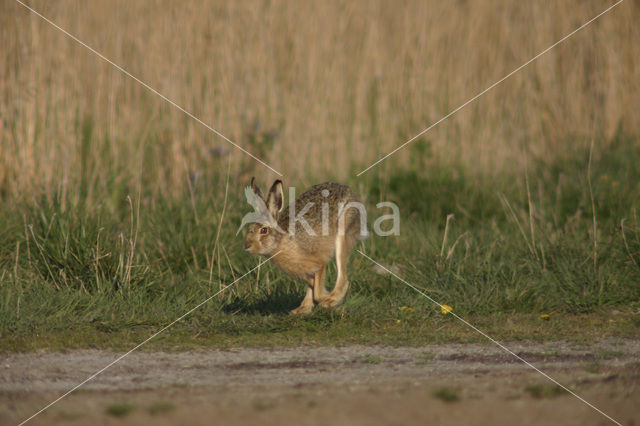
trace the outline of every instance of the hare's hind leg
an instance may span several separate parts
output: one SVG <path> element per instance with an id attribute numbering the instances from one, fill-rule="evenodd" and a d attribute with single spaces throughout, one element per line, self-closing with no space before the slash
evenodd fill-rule
<path id="1" fill-rule="evenodd" d="M 290 314 L 308 314 L 312 312 L 314 304 L 313 296 L 314 280 L 315 279 L 311 279 L 307 288 L 305 296 L 301 304 L 298 308 L 292 310 Z"/>
<path id="2" fill-rule="evenodd" d="M 344 298 L 349 287 L 349 283 L 347 277 L 347 264 L 350 253 L 355 243 L 355 238 L 349 234 L 344 235 L 336 235 L 336 254 L 337 277 L 335 286 L 330 294 L 321 300 L 320 304 L 324 307 L 334 307 L 340 303 Z"/>

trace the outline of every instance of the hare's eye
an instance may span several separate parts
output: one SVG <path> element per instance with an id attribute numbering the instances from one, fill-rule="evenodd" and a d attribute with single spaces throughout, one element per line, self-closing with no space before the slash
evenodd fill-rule
<path id="1" fill-rule="evenodd" d="M 266 227 L 262 227 L 260 230 L 260 234 L 267 234 L 268 232 L 268 228 Z"/>

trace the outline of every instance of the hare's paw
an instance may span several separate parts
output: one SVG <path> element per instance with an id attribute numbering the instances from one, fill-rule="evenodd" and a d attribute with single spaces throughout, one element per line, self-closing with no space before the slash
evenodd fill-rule
<path id="1" fill-rule="evenodd" d="M 323 308 L 334 308 L 342 301 L 332 296 L 326 296 L 319 301 L 319 306 Z"/>
<path id="2" fill-rule="evenodd" d="M 307 315 L 311 313 L 313 309 L 313 305 L 303 305 L 305 304 L 301 305 L 297 308 L 290 311 L 290 314 L 295 315 Z"/>

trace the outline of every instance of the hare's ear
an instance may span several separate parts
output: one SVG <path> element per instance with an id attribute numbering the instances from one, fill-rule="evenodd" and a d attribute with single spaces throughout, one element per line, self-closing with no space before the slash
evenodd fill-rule
<path id="1" fill-rule="evenodd" d="M 255 177 L 252 177 L 250 182 L 250 186 L 254 193 L 263 200 L 264 200 L 264 196 L 263 198 L 260 188 L 257 185 L 255 179 Z"/>
<path id="2" fill-rule="evenodd" d="M 278 213 L 282 210 L 283 204 L 283 186 L 281 180 L 276 180 L 273 184 L 269 191 L 268 196 L 266 203 L 269 212 L 273 218 L 277 219 Z"/>

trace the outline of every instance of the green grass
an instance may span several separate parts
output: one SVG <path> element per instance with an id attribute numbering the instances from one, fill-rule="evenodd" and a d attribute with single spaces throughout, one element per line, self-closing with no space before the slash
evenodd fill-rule
<path id="1" fill-rule="evenodd" d="M 454 402 L 459 401 L 460 397 L 457 391 L 451 388 L 447 387 L 442 387 L 435 389 L 432 393 L 433 397 L 441 400 L 445 402 Z"/>
<path id="2" fill-rule="evenodd" d="M 378 356 L 371 354 L 367 354 L 369 355 L 365 355 L 357 357 L 353 360 L 354 362 L 370 364 L 378 364 L 381 362 L 381 358 Z"/>
<path id="3" fill-rule="evenodd" d="M 135 407 L 133 405 L 126 403 L 114 403 L 105 408 L 105 412 L 109 415 L 116 417 L 124 417 L 132 413 Z"/>
<path id="4" fill-rule="evenodd" d="M 432 363 L 434 359 L 434 355 L 432 352 L 428 351 L 424 351 L 416 356 L 414 362 L 418 365 L 427 365 Z"/>
<path id="5" fill-rule="evenodd" d="M 540 384 L 535 384 L 533 385 L 528 385 L 525 389 L 529 394 L 535 398 L 548 398 L 558 396 L 568 392 L 558 385 Z"/>
<path id="6" fill-rule="evenodd" d="M 547 162 L 533 160 L 526 176 L 468 176 L 459 170 L 401 170 L 379 181 L 372 172 L 366 179 L 347 182 L 363 191 L 372 219 L 383 213 L 374 207 L 381 200 L 396 201 L 402 213 L 400 237 L 372 237 L 358 248 L 381 263 L 396 266 L 399 275 L 437 301 L 452 306 L 455 312 L 500 340 L 591 340 L 605 336 L 634 337 L 640 329 L 640 224 L 637 211 L 640 207 L 640 148 L 637 140 L 620 134 L 603 151 L 594 153 L 590 171 L 596 230 L 589 187 L 589 149 L 574 140 L 568 156 Z M 105 192 L 99 203 L 77 194 L 65 200 L 46 191 L 17 203 L 4 203 L 0 211 L 0 352 L 92 347 L 126 349 L 153 334 L 256 266 L 260 259 L 246 254 L 236 233 L 242 214 L 248 210 L 240 191 L 245 183 L 230 176 L 228 198 L 224 198 L 227 176 L 212 170 L 176 199 L 157 198 L 145 192 L 145 187 L 123 189 L 121 182 L 111 188 L 92 188 L 90 193 Z M 260 267 L 157 337 L 148 347 L 167 350 L 244 345 L 348 344 L 352 343 L 413 345 L 451 341 L 484 341 L 450 315 L 442 315 L 438 307 L 395 278 L 374 272 L 371 262 L 354 251 L 350 265 L 351 290 L 343 307 L 335 311 L 319 310 L 304 318 L 287 315 L 303 298 L 304 285 L 285 276 L 271 264 Z M 333 265 L 326 276 L 330 283 L 336 278 Z M 550 321 L 541 320 L 540 313 L 551 313 Z M 456 217 L 445 227 L 447 215 L 453 213 Z"/>

